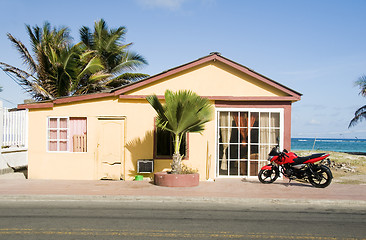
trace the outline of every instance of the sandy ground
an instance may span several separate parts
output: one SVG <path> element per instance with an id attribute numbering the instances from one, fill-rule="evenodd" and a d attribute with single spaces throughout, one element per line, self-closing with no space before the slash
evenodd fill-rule
<path id="1" fill-rule="evenodd" d="M 19 172 L 14 172 L 16 173 L 9 173 L 0 175 L 0 180 L 5 179 L 26 179 L 24 174 Z"/>

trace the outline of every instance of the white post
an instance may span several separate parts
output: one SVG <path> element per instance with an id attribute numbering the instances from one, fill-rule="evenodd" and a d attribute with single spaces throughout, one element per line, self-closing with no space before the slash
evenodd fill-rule
<path id="1" fill-rule="evenodd" d="M 3 131 L 4 127 L 2 126 L 4 126 L 3 119 L 3 104 L 1 100 L 0 102 L 0 152 L 1 154 L 1 149 L 3 145 Z"/>

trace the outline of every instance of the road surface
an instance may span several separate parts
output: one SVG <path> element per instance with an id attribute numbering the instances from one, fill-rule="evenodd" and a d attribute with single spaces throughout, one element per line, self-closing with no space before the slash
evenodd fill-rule
<path id="1" fill-rule="evenodd" d="M 360 209 L 329 207 L 299 206 L 293 205 L 289 207 L 273 204 L 269 205 L 218 203 L 206 202 L 163 202 L 73 201 L 18 201 L 0 200 L 0 239 L 8 240 L 17 239 L 37 240 L 46 239 L 135 239 L 143 240 L 162 239 L 311 239 L 366 239 L 366 209 Z"/>

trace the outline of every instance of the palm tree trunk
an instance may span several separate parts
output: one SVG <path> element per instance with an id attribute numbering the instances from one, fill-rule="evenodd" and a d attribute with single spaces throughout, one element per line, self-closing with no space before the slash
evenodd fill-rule
<path id="1" fill-rule="evenodd" d="M 181 161 L 183 156 L 178 153 L 179 154 L 174 153 L 173 156 L 173 163 L 171 165 L 172 169 L 171 173 L 174 174 L 180 174 L 182 172 Z"/>
<path id="2" fill-rule="evenodd" d="M 181 140 L 179 135 L 177 134 L 175 135 L 174 148 L 174 153 L 172 157 L 173 162 L 172 163 L 171 165 L 172 169 L 172 173 L 175 174 L 180 174 L 182 171 L 181 161 L 183 156 L 181 155 L 179 151 L 180 149 L 180 144 Z"/>

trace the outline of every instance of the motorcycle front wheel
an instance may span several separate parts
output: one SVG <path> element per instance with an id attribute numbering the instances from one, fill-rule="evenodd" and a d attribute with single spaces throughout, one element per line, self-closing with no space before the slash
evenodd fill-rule
<path id="1" fill-rule="evenodd" d="M 261 183 L 268 184 L 272 183 L 277 179 L 279 175 L 279 171 L 278 168 L 274 167 L 273 166 L 272 170 L 260 170 L 258 176 L 259 179 Z"/>
<path id="2" fill-rule="evenodd" d="M 327 166 L 321 165 L 314 169 L 313 170 L 313 171 L 308 178 L 310 183 L 315 187 L 320 188 L 324 188 L 328 186 L 331 182 L 333 177 L 331 171 Z"/>

